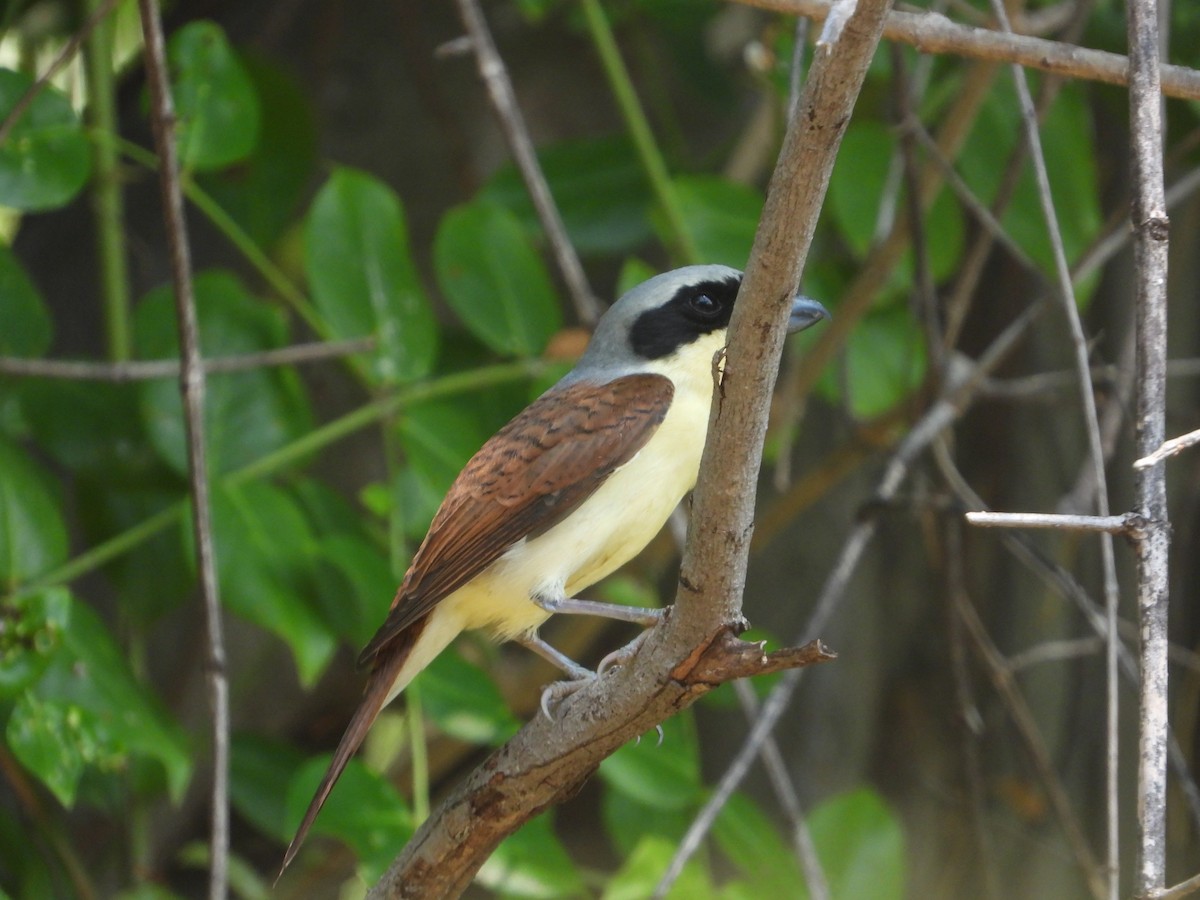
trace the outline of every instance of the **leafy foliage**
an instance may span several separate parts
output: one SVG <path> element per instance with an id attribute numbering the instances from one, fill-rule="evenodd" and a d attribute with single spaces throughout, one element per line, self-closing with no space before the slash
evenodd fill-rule
<path id="1" fill-rule="evenodd" d="M 14 125 L 9 138 L 0 148 L 0 204 L 28 211 L 46 210 L 61 206 L 71 200 L 86 183 L 91 172 L 88 144 L 77 116 L 66 97 L 56 89 L 49 88 L 37 95 L 26 112 Z M 0 68 L 0 115 L 7 116 L 34 83 L 26 74 Z"/>
<path id="2" fill-rule="evenodd" d="M 231 778 L 237 886 L 245 897 L 267 894 L 261 873 L 273 869 L 329 760 L 326 751 L 345 721 L 350 652 L 373 634 L 445 489 L 484 439 L 566 367 L 560 358 L 535 379 L 522 364 L 580 342 L 564 328 L 570 308 L 548 266 L 544 232 L 512 164 L 458 180 L 483 186 L 465 196 L 440 197 L 436 214 L 376 174 L 318 156 L 330 143 L 306 81 L 231 40 L 216 22 L 183 21 L 167 45 L 190 219 L 220 237 L 219 251 L 201 254 L 194 290 L 204 357 L 260 355 L 305 339 L 371 339 L 372 350 L 317 370 L 259 365 L 206 378 L 205 419 L 220 592 L 234 638 L 229 671 L 236 716 Z M 120 384 L 4 378 L 0 382 L 0 722 L 20 785 L 49 810 L 37 839 L 10 809 L 0 809 L 0 896 L 55 896 L 63 886 L 61 852 L 76 871 L 121 871 L 119 897 L 173 897 L 175 871 L 206 864 L 199 844 L 168 848 L 147 862 L 148 823 L 176 815 L 209 753 L 196 695 L 205 655 L 192 603 L 195 577 L 186 483 L 188 459 L 177 378 Z M 779 138 L 736 136 L 749 98 L 778 118 L 785 104 L 793 24 L 773 20 L 756 49 L 771 56 L 756 83 L 742 85 L 712 46 L 722 24 L 716 3 L 651 0 L 611 6 L 672 74 L 646 88 L 669 171 L 665 184 L 630 139 L 609 129 L 538 146 L 538 157 L 574 244 L 613 297 L 669 264 L 681 238 L 658 198 L 674 197 L 688 241 L 705 261 L 744 265 L 762 212 L 766 172 L 725 164 Z M 595 830 L 604 838 L 584 854 L 547 813 L 505 841 L 479 873 L 478 884 L 502 896 L 638 898 L 652 894 L 711 788 L 697 715 L 689 711 L 599 764 Z M 443 748 L 443 772 L 506 741 L 521 724 L 506 702 L 517 691 L 490 649 L 445 652 L 414 682 L 421 710 L 388 719 L 400 738 L 351 762 L 299 859 L 296 896 L 330 872 L 373 881 L 412 833 L 432 786 L 422 783 L 426 746 Z M 903 214 L 896 127 L 877 107 L 891 75 L 878 59 L 843 145 L 806 290 L 834 307 Z M 68 94 L 53 85 L 39 93 L 0 148 L 0 202 L 18 230 L 36 213 L 60 208 L 107 183 L 149 182 L 145 151 L 84 128 Z M 879 284 L 868 311 L 819 385 L 820 395 L 849 421 L 898 421 L 930 380 L 927 335 L 913 309 L 915 257 L 907 250 Z M 804 873 L 773 805 L 736 793 L 668 896 L 718 899 L 803 896 Z M 903 897 L 908 874 L 901 820 L 866 786 L 821 798 L 807 819 L 833 898 Z M 1068 254 L 1074 260 L 1095 238 L 1102 220 L 1093 108 L 1082 90 L 1064 90 L 1045 124 L 1044 141 Z M 0 246 L 0 355 L 35 359 L 50 353 L 57 332 L 77 341 L 76 298 L 53 297 L 53 315 L 20 244 Z M 1006 83 L 988 94 L 956 166 L 985 204 L 1003 197 L 1006 162 L 1020 139 L 1014 99 Z M 922 211 L 929 271 L 940 288 L 960 272 L 974 220 L 945 188 Z M 145 283 L 127 319 L 138 359 L 175 359 L 180 349 L 171 286 Z M 1045 273 L 1053 264 L 1032 176 L 1022 171 L 1000 219 L 1018 247 Z M 556 44 L 579 38 L 575 8 L 552 0 L 516 0 L 530 28 L 557 28 Z M 102 819 L 125 838 L 117 850 L 48 848 L 79 824 Z M 662 601 L 656 574 L 638 569 L 605 587 L 609 599 L 643 605 Z M 956 99 L 963 71 L 940 69 L 920 114 L 933 120 Z M 30 73 L 0 68 L 0 120 L 34 83 Z M 94 172 L 91 141 L 124 147 L 120 171 Z M 673 103 L 676 90 L 698 106 L 702 138 Z M 121 251 L 144 263 L 138 236 Z"/>

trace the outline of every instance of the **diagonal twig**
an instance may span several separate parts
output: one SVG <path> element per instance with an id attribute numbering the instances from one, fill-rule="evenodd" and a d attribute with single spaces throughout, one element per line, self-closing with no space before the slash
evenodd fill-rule
<path id="1" fill-rule="evenodd" d="M 931 407 L 899 444 L 885 467 L 873 495 L 877 502 L 890 501 L 903 483 L 915 459 L 952 423 L 960 416 L 987 375 L 997 367 L 1017 344 L 1045 307 L 1035 303 L 996 337 L 968 374 L 952 385 L 947 385 L 942 398 Z M 798 672 L 790 672 L 781 677 L 764 702 L 759 714 L 733 760 L 683 837 L 670 866 L 660 882 L 655 897 L 662 897 L 707 835 L 720 811 L 746 774 L 750 763 L 785 711 L 801 680 Z M 877 529 L 876 517 L 861 519 L 850 533 L 821 590 L 812 613 L 800 634 L 816 634 L 823 630 L 840 604 L 848 585 Z"/>
<path id="2" fill-rule="evenodd" d="M 1095 397 L 1091 384 L 1089 350 L 1074 295 L 1072 280 L 1052 195 L 1033 102 L 1024 68 L 1013 63 L 1012 73 L 1017 92 L 1024 134 L 1029 151 L 1053 255 L 1057 294 L 1070 330 L 1095 491 L 1096 512 L 1101 518 L 1110 515 L 1104 449 Z M 1106 778 L 1108 897 L 1116 900 L 1119 889 L 1119 810 L 1118 787 L 1119 764 L 1118 705 L 1118 605 L 1119 599 L 1114 547 L 1111 533 L 1103 532 L 1100 537 L 1100 543 L 1109 646 L 1106 651 Z M 992 0 L 991 9 L 1004 32 L 1012 32 L 1002 0 Z"/>
<path id="3" fill-rule="evenodd" d="M 1191 432 L 1163 442 L 1152 452 L 1136 460 L 1133 464 L 1134 469 L 1143 469 L 1155 465 L 1200 443 L 1200 428 Z"/>
<path id="4" fill-rule="evenodd" d="M 14 127 L 37 97 L 49 84 L 62 67 L 74 57 L 100 21 L 112 12 L 120 0 L 105 0 L 63 46 L 59 53 L 47 68 L 16 102 L 0 124 L 0 145 L 4 144 Z"/>
<path id="5" fill-rule="evenodd" d="M 456 0 L 459 14 L 470 40 L 470 47 L 475 56 L 480 77 L 484 83 L 496 117 L 547 237 L 551 250 L 569 291 L 578 316 L 584 324 L 591 325 L 597 321 L 602 310 L 589 284 L 581 262 L 571 242 L 540 165 L 505 65 L 499 53 L 478 0 Z"/>
<path id="6" fill-rule="evenodd" d="M 193 527 L 207 638 L 207 665 L 212 714 L 213 767 L 211 815 L 209 900 L 223 900 L 227 895 L 229 843 L 228 779 L 229 775 L 229 702 L 222 620 L 218 594 L 204 434 L 205 375 L 202 363 L 178 160 L 174 136 L 175 117 L 167 70 L 162 25 L 156 0 L 139 0 L 155 143 L 161 161 L 160 178 L 164 217 L 169 248 L 182 362 L 180 381 L 185 417 Z"/>

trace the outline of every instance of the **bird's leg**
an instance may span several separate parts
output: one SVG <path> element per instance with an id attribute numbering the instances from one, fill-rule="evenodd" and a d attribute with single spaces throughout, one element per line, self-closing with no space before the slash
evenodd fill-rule
<path id="1" fill-rule="evenodd" d="M 575 662 L 563 653 L 544 641 L 534 632 L 513 639 L 518 643 L 535 653 L 561 670 L 573 681 L 582 681 L 595 677 L 596 673 Z"/>
<path id="2" fill-rule="evenodd" d="M 516 639 L 520 643 L 550 662 L 567 674 L 570 680 L 549 684 L 543 692 L 540 705 L 547 718 L 553 720 L 552 709 L 591 679 L 603 674 L 609 667 L 625 663 L 636 653 L 645 636 L 645 631 L 629 644 L 603 658 L 595 673 L 578 664 L 533 633 Z M 633 607 L 573 598 L 534 596 L 532 600 L 540 608 L 549 613 L 592 615 L 641 625 L 648 628 L 662 621 L 665 612 L 661 609 Z"/>
<path id="3" fill-rule="evenodd" d="M 663 609 L 634 607 L 581 599 L 534 596 L 532 601 L 542 609 L 550 613 L 578 614 L 589 615 L 642 625 L 648 627 L 658 624 L 662 619 L 664 613 Z"/>

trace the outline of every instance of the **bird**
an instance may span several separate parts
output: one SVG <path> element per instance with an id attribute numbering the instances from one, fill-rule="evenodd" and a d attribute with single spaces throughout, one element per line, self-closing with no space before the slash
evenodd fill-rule
<path id="1" fill-rule="evenodd" d="M 661 619 L 662 610 L 634 608 L 581 599 L 577 595 L 636 556 L 656 535 L 697 480 L 708 425 L 716 367 L 743 276 L 736 268 L 712 264 L 686 266 L 651 277 L 624 294 L 599 320 L 586 349 L 574 368 L 503 427 L 470 459 L 451 486 L 412 559 L 383 624 L 361 652 L 358 663 L 368 671 L 362 700 L 351 718 L 283 860 L 280 875 L 293 860 L 331 790 L 382 709 L 463 630 L 484 629 L 500 640 L 516 640 L 567 673 L 567 688 L 597 676 L 539 638 L 536 631 L 554 613 L 591 614 L 651 626 Z M 830 315 L 819 302 L 799 294 L 792 301 L 788 332 L 801 330 Z"/>

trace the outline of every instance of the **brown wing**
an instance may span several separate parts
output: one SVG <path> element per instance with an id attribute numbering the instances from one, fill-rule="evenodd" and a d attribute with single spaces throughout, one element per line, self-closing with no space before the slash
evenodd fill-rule
<path id="1" fill-rule="evenodd" d="M 673 395 L 673 384 L 664 376 L 646 374 L 625 376 L 604 384 L 577 383 L 545 394 L 520 413 L 483 446 L 454 481 L 414 558 L 384 623 L 359 656 L 360 666 L 368 663 L 405 628 L 428 613 L 439 602 L 478 574 L 520 540 L 546 531 L 589 497 L 614 470 L 630 460 L 647 442 L 665 416 Z"/>

